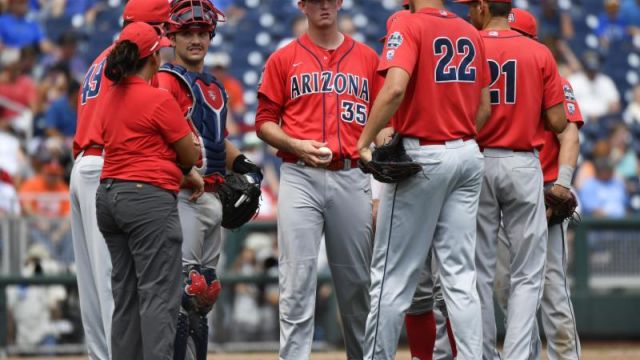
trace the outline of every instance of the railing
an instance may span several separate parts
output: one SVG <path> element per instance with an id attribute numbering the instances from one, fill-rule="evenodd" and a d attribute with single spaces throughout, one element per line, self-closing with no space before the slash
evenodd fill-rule
<path id="1" fill-rule="evenodd" d="M 573 298 L 580 333 L 584 337 L 613 338 L 640 338 L 640 315 L 636 304 L 640 303 L 640 218 L 619 220 L 586 218 L 572 230 L 574 235 L 569 252 L 572 256 L 571 278 L 573 286 Z M 70 273 L 54 276 L 40 276 L 22 277 L 20 273 L 29 249 L 29 245 L 41 242 L 32 235 L 36 223 L 44 219 L 0 219 L 1 260 L 0 267 L 4 275 L 0 280 L 0 348 L 21 352 L 20 348 L 10 347 L 7 340 L 8 331 L 7 286 L 42 286 L 63 285 L 71 289 L 77 287 L 75 277 Z M 272 275 L 243 276 L 231 274 L 230 265 L 244 247 L 247 236 L 255 232 L 275 233 L 276 227 L 274 222 L 257 222 L 226 234 L 224 254 L 228 265 L 221 278 L 225 290 L 214 310 L 211 348 L 231 351 L 235 348 L 246 348 L 246 344 L 239 346 L 229 335 L 232 325 L 229 320 L 233 307 L 236 284 L 249 284 L 258 288 L 276 284 L 278 278 Z M 327 301 L 328 307 L 316 321 L 323 336 L 322 346 L 339 346 L 341 343 L 335 301 Z M 274 330 L 274 338 L 260 343 L 251 342 L 255 349 L 270 349 L 277 346 L 277 330 Z M 330 275 L 319 275 L 319 286 L 330 285 Z M 60 223 L 67 219 L 57 219 L 52 221 Z M 277 305 L 272 309 L 277 312 Z"/>

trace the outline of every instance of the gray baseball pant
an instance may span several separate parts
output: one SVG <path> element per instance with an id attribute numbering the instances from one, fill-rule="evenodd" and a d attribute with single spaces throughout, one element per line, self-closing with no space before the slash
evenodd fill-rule
<path id="1" fill-rule="evenodd" d="M 358 169 L 333 171 L 296 164 L 284 163 L 281 168 L 280 192 L 278 203 L 278 226 L 280 309 L 280 347 L 279 358 L 287 360 L 303 360 L 309 358 L 312 346 L 317 279 L 317 259 L 323 232 L 342 323 L 347 359 L 363 359 L 362 345 L 364 336 L 364 329 L 369 303 L 369 274 L 372 245 L 372 207 L 370 178 Z"/>
<path id="2" fill-rule="evenodd" d="M 485 160 L 485 174 L 481 193 L 477 221 L 477 231 L 476 263 L 478 275 L 478 291 L 482 304 L 483 330 L 483 360 L 499 359 L 496 347 L 496 328 L 493 299 L 498 239 L 498 230 L 502 221 L 509 240 L 509 261 L 511 290 L 509 294 L 509 309 L 507 314 L 506 335 L 504 345 L 504 358 L 510 360 L 527 360 L 532 352 L 534 347 L 531 337 L 536 321 L 535 317 L 542 293 L 542 285 L 547 243 L 547 229 L 543 195 L 542 172 L 537 152 L 515 152 L 511 150 L 486 148 L 484 152 Z"/>
<path id="3" fill-rule="evenodd" d="M 112 350 L 114 359 L 141 360 L 171 360 L 173 356 L 173 345 L 176 334 L 176 320 L 180 307 L 182 289 L 180 252 L 182 236 L 176 203 L 176 195 L 170 192 L 148 184 L 135 182 L 119 182 L 111 183 L 107 180 L 99 186 L 97 193 L 97 215 L 99 228 L 104 236 L 110 251 L 113 266 L 112 275 L 112 286 L 115 303 L 112 327 Z"/>
<path id="4" fill-rule="evenodd" d="M 580 360 L 580 345 L 567 277 L 567 264 L 568 258 L 566 237 L 567 223 L 556 224 L 548 228 L 548 242 L 544 286 L 540 308 L 542 325 L 547 341 L 547 356 L 549 360 Z M 498 303 L 503 312 L 507 314 L 509 288 L 509 274 L 508 265 L 509 253 L 508 246 L 509 242 L 502 227 L 499 233 L 498 256 L 495 291 Z M 537 322 L 532 335 L 534 343 L 534 350 L 530 358 L 532 360 L 539 359 L 541 355 L 541 344 Z"/>
<path id="5" fill-rule="evenodd" d="M 111 325 L 114 302 L 111 287 L 111 259 L 106 243 L 98 227 L 96 213 L 96 191 L 100 182 L 100 177 L 103 165 L 103 158 L 99 156 L 85 156 L 81 153 L 76 159 L 71 173 L 70 188 L 71 211 L 72 213 L 71 226 L 79 296 L 81 316 L 89 359 L 94 360 L 111 360 Z"/>
<path id="6" fill-rule="evenodd" d="M 221 225 L 222 217 L 222 206 L 217 194 L 210 192 L 206 192 L 198 199 L 194 202 L 188 200 L 193 191 L 186 189 L 182 189 L 178 195 L 178 208 L 183 237 L 182 248 L 182 263 L 184 268 L 190 265 L 198 265 L 204 268 L 216 269 L 218 264 L 222 247 L 222 229 Z"/>
<path id="7" fill-rule="evenodd" d="M 483 171 L 482 156 L 475 141 L 452 140 L 444 145 L 420 146 L 417 139 L 403 139 L 408 154 L 423 167 L 423 172 L 398 184 L 385 186 L 382 192 L 373 254 L 371 276 L 371 308 L 367 321 L 365 340 L 366 360 L 394 359 L 405 314 L 409 308 L 429 251 L 432 245 L 440 273 L 442 286 L 459 352 L 458 360 L 480 359 L 482 348 L 482 328 L 479 299 L 477 294 L 474 256 L 476 233 L 475 223 Z"/>

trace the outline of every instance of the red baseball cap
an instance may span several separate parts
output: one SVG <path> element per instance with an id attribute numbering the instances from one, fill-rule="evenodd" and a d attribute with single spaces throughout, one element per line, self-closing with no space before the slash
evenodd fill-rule
<path id="1" fill-rule="evenodd" d="M 116 44 L 126 40 L 130 41 L 137 45 L 139 53 L 139 58 L 143 59 L 157 51 L 161 48 L 170 46 L 170 40 L 163 36 L 160 30 L 144 22 L 135 22 L 125 27 L 116 43 Z"/>
<path id="2" fill-rule="evenodd" d="M 537 22 L 535 17 L 528 11 L 516 8 L 513 8 L 508 18 L 510 27 L 513 29 L 533 38 L 537 38 Z"/>
<path id="3" fill-rule="evenodd" d="M 169 0 L 129 0 L 124 9 L 123 16 L 124 21 L 133 22 L 164 23 L 168 21 L 170 10 Z"/>

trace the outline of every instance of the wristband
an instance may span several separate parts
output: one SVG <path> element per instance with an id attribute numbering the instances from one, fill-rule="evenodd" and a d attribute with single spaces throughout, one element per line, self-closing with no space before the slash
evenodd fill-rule
<path id="1" fill-rule="evenodd" d="M 573 176 L 573 175 L 575 168 L 571 166 L 567 165 L 560 165 L 558 173 L 558 177 L 554 184 L 561 186 L 562 186 L 569 189 L 571 187 L 571 183 Z"/>

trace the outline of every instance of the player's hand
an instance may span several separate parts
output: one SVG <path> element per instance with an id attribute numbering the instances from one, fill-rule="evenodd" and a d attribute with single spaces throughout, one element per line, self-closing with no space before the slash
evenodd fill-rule
<path id="1" fill-rule="evenodd" d="M 556 184 L 554 184 L 550 191 L 555 196 L 562 199 L 567 199 L 571 198 L 571 191 L 570 189 L 560 185 Z"/>
<path id="2" fill-rule="evenodd" d="M 327 155 L 318 149 L 327 145 L 327 143 L 323 143 L 312 140 L 296 140 L 294 144 L 295 155 L 296 154 L 298 158 L 305 162 L 305 164 L 309 166 L 322 168 L 328 166 L 331 161 L 331 157 L 324 159 L 322 158 Z"/>
<path id="3" fill-rule="evenodd" d="M 370 148 L 369 147 L 365 147 L 359 149 L 360 160 L 365 163 L 367 163 L 371 161 L 372 157 L 372 153 Z"/>
<path id="4" fill-rule="evenodd" d="M 200 174 L 193 168 L 190 173 L 183 178 L 183 184 L 191 188 L 192 190 L 192 195 L 189 197 L 189 201 L 195 202 L 198 198 L 202 196 L 204 192 L 204 180 Z"/>

